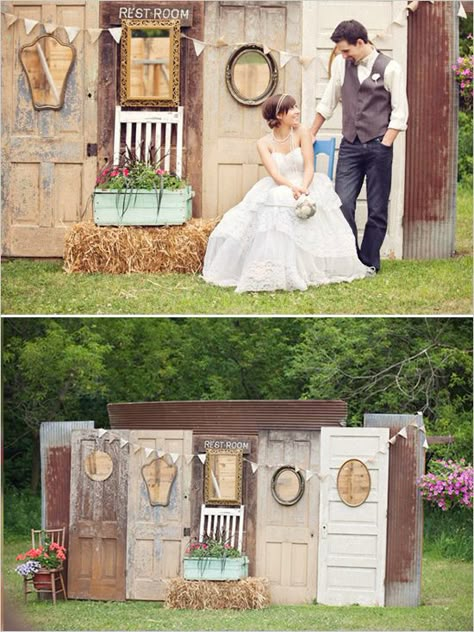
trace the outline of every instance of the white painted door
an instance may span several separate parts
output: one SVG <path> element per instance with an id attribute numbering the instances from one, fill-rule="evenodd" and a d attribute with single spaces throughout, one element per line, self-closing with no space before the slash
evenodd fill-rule
<path id="1" fill-rule="evenodd" d="M 326 428 L 321 430 L 321 460 L 320 515 L 318 588 L 318 603 L 332 605 L 346 605 L 355 604 L 384 606 L 388 472 L 388 451 L 389 428 Z M 370 492 L 365 502 L 358 506 L 350 506 L 343 502 L 338 492 L 337 479 L 341 466 L 350 459 L 358 459 L 366 465 L 370 475 Z"/>
<path id="2" fill-rule="evenodd" d="M 24 257 L 59 257 L 63 255 L 65 233 L 72 225 L 80 220 L 95 183 L 97 160 L 87 149 L 88 145 L 97 143 L 97 88 L 98 42 L 93 43 L 85 29 L 98 27 L 99 0 L 19 0 L 11 2 L 2 2 L 2 9 L 20 18 L 8 29 L 2 18 L 2 146 L 3 161 L 2 203 L 3 207 L 2 238 L 4 255 Z M 20 62 L 21 47 L 32 42 L 45 31 L 42 25 L 49 23 L 58 25 L 55 35 L 63 42 L 69 42 L 63 25 L 81 28 L 72 45 L 77 54 L 67 81 L 63 108 L 57 110 L 48 109 L 37 110 L 33 107 L 27 78 Z M 39 22 L 27 36 L 25 31 L 23 17 Z"/>
<path id="3" fill-rule="evenodd" d="M 171 431 L 142 430 L 130 432 L 130 458 L 128 503 L 127 558 L 127 599 L 164 600 L 166 595 L 166 580 L 181 575 L 182 558 L 190 536 L 184 536 L 184 527 L 190 527 L 190 496 L 191 466 L 182 455 L 192 455 L 192 431 Z M 169 501 L 166 506 L 153 504 L 145 477 L 152 486 L 154 481 L 150 481 L 149 470 L 142 468 L 156 460 L 161 453 L 152 452 L 147 455 L 146 449 L 159 450 L 179 456 L 176 462 L 176 473 L 170 489 Z M 173 469 L 162 462 L 163 468 L 160 472 L 165 479 Z M 167 465 L 172 466 L 171 460 L 166 456 Z M 143 448 L 135 451 L 136 446 Z"/>
<path id="4" fill-rule="evenodd" d="M 305 470 L 302 474 L 306 479 L 306 470 L 319 471 L 319 431 L 305 432 L 269 432 L 259 433 L 259 462 L 266 465 L 258 468 L 258 495 L 256 575 L 267 577 L 270 584 L 271 600 L 273 604 L 286 604 L 311 603 L 316 595 L 319 480 L 316 474 L 306 481 L 303 496 L 296 504 L 289 506 L 279 504 L 272 495 L 271 490 L 272 477 L 280 465 L 296 466 Z"/>

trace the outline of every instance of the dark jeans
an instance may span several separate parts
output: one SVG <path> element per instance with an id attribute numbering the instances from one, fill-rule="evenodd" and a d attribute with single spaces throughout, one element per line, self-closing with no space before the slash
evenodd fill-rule
<path id="1" fill-rule="evenodd" d="M 353 144 L 343 138 L 340 146 L 336 174 L 335 189 L 342 202 L 342 211 L 355 236 L 359 258 L 364 264 L 375 267 L 378 271 L 380 267 L 380 250 L 387 230 L 388 203 L 391 186 L 393 148 L 382 145 L 381 137 L 372 140 L 367 143 L 361 143 L 357 138 Z M 362 243 L 359 249 L 355 219 L 356 201 L 366 177 L 368 216 L 364 231 Z"/>

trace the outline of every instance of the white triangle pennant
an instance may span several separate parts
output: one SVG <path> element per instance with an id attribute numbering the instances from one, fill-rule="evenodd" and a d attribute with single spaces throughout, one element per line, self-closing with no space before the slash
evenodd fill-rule
<path id="1" fill-rule="evenodd" d="M 175 464 L 181 455 L 179 454 L 181 453 L 169 453 L 173 464 Z"/>
<path id="2" fill-rule="evenodd" d="M 198 457 L 202 464 L 205 464 L 207 454 L 205 453 L 201 454 L 197 454 Z"/>
<path id="3" fill-rule="evenodd" d="M 306 56 L 299 56 L 299 62 L 304 68 L 306 70 L 315 58 L 314 56 L 310 57 Z"/>
<path id="4" fill-rule="evenodd" d="M 223 47 L 228 46 L 227 41 L 226 43 L 223 36 L 220 36 L 215 45 L 217 47 Z"/>
<path id="5" fill-rule="evenodd" d="M 406 9 L 402 9 L 395 19 L 392 22 L 400 26 L 404 26 L 407 18 L 407 14 Z"/>
<path id="6" fill-rule="evenodd" d="M 307 481 L 309 481 L 314 475 L 316 473 L 311 470 L 306 470 L 305 479 Z"/>
<path id="7" fill-rule="evenodd" d="M 367 458 L 365 462 L 368 463 L 374 463 L 376 461 L 376 457 L 374 456 Z"/>
<path id="8" fill-rule="evenodd" d="M 459 17 L 463 18 L 467 18 L 467 15 L 462 2 L 460 2 L 459 9 L 457 15 Z"/>
<path id="9" fill-rule="evenodd" d="M 403 427 L 398 433 L 398 435 L 406 439 L 407 439 L 407 427 Z"/>
<path id="10" fill-rule="evenodd" d="M 423 425 L 419 427 L 419 431 L 424 432 L 422 433 L 426 433 L 426 429 L 424 425 Z"/>
<path id="11" fill-rule="evenodd" d="M 254 475 L 259 466 L 257 463 L 250 461 L 249 461 L 252 471 L 252 472 Z"/>
<path id="12" fill-rule="evenodd" d="M 51 34 L 57 29 L 57 25 L 50 22 L 43 24 L 46 33 Z"/>
<path id="13" fill-rule="evenodd" d="M 145 453 L 145 457 L 148 458 L 155 450 L 152 448 L 144 448 Z"/>
<path id="14" fill-rule="evenodd" d="M 126 440 L 122 438 L 120 438 L 120 446 L 121 448 L 125 447 L 128 443 L 128 440 Z"/>
<path id="15" fill-rule="evenodd" d="M 154 451 L 156 451 L 158 458 L 162 458 L 165 454 L 165 451 L 161 449 L 157 449 Z"/>
<path id="16" fill-rule="evenodd" d="M 185 463 L 189 465 L 193 459 L 194 458 L 194 454 L 188 454 L 184 456 L 185 460 Z"/>
<path id="17" fill-rule="evenodd" d="M 201 56 L 200 55 L 206 47 L 205 43 L 201 41 L 196 39 L 192 39 L 195 51 L 197 57 Z"/>
<path id="18" fill-rule="evenodd" d="M 270 52 L 271 50 L 264 42 L 263 47 L 263 51 L 265 55 L 268 55 Z"/>
<path id="19" fill-rule="evenodd" d="M 79 27 L 69 26 L 65 26 L 64 28 L 67 34 L 69 39 L 69 43 L 72 43 L 78 34 L 81 30 Z"/>
<path id="20" fill-rule="evenodd" d="M 419 1 L 420 0 L 413 0 L 408 4 L 407 9 L 413 13 L 418 9 Z"/>
<path id="21" fill-rule="evenodd" d="M 388 443 L 392 445 L 394 445 L 396 443 L 397 439 L 397 435 L 394 435 L 390 440 L 389 438 Z"/>
<path id="22" fill-rule="evenodd" d="M 326 474 L 318 473 L 318 476 L 319 480 L 324 481 L 325 481 L 329 474 L 327 472 Z"/>
<path id="23" fill-rule="evenodd" d="M 116 28 L 111 28 L 107 29 L 113 38 L 116 42 L 118 44 L 120 43 L 122 32 L 122 28 L 120 27 L 114 27 Z"/>
<path id="24" fill-rule="evenodd" d="M 429 449 L 429 445 L 427 440 L 425 436 L 425 438 L 423 443 L 423 447 L 425 450 Z"/>
<path id="25" fill-rule="evenodd" d="M 133 453 L 136 454 L 141 448 L 142 447 L 138 444 L 133 444 Z"/>
<path id="26" fill-rule="evenodd" d="M 377 452 L 382 454 L 386 454 L 387 452 L 386 448 L 382 447 L 383 448 L 380 448 Z"/>
<path id="27" fill-rule="evenodd" d="M 280 53 L 280 68 L 283 68 L 290 60 L 293 56 L 294 55 L 285 51 L 279 51 Z"/>
<path id="28" fill-rule="evenodd" d="M 6 21 L 7 28 L 10 28 L 18 19 L 19 18 L 15 15 L 8 13 L 4 13 L 5 23 Z"/>
<path id="29" fill-rule="evenodd" d="M 90 28 L 86 30 L 88 31 L 91 43 L 95 43 L 97 41 L 103 30 L 104 29 L 98 28 Z"/>
<path id="30" fill-rule="evenodd" d="M 27 18 L 24 18 L 24 25 L 26 34 L 30 34 L 30 33 L 35 27 L 35 26 L 40 23 L 36 20 L 32 20 Z"/>
<path id="31" fill-rule="evenodd" d="M 101 438 L 108 432 L 106 429 L 98 429 L 98 437 Z"/>

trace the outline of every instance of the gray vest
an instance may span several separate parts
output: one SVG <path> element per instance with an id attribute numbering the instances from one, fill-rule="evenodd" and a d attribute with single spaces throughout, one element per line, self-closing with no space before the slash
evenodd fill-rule
<path id="1" fill-rule="evenodd" d="M 384 75 L 386 67 L 391 60 L 388 56 L 379 53 L 375 60 L 371 73 L 367 79 L 360 84 L 358 77 L 357 66 L 351 61 L 346 59 L 344 81 L 341 89 L 343 112 L 343 137 L 353 144 L 357 136 L 362 143 L 384 135 L 388 127 L 391 111 L 391 96 L 384 86 Z M 377 80 L 372 79 L 373 74 L 381 75 Z"/>

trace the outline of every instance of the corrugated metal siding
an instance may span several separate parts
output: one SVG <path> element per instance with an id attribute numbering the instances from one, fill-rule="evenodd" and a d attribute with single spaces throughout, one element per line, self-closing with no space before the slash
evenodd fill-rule
<path id="1" fill-rule="evenodd" d="M 71 466 L 71 431 L 78 429 L 90 429 L 94 427 L 94 421 L 58 421 L 56 422 L 43 422 L 40 427 L 41 478 L 42 498 L 42 528 L 59 528 L 66 527 L 65 538 L 65 545 L 68 549 L 69 539 L 70 476 Z M 66 582 L 67 576 L 67 560 L 63 577 Z M 33 528 L 38 528 L 37 525 L 29 525 Z"/>
<path id="2" fill-rule="evenodd" d="M 308 430 L 317 429 L 323 426 L 338 426 L 345 423 L 347 416 L 347 404 L 340 400 L 227 400 L 223 401 L 186 401 L 123 403 L 107 404 L 111 427 L 115 429 L 155 429 L 159 430 L 172 429 L 192 430 L 196 434 L 212 434 L 217 432 L 221 434 L 254 435 L 263 430 Z"/>
<path id="3" fill-rule="evenodd" d="M 456 191 L 457 167 L 457 129 L 458 93 L 451 65 L 456 60 L 458 48 L 457 21 L 458 2 L 440 1 L 433 3 L 421 2 L 417 11 L 409 16 L 408 39 L 407 87 L 410 112 L 407 134 L 406 155 L 406 178 L 404 210 L 404 258 L 444 258 L 453 255 L 455 244 Z"/>
<path id="4" fill-rule="evenodd" d="M 413 427 L 408 427 L 408 439 L 399 438 L 390 448 L 387 529 L 387 551 L 385 585 L 385 606 L 419 606 L 421 602 L 421 575 L 423 532 L 423 510 L 422 499 L 415 482 L 424 472 L 424 463 L 423 434 Z M 415 421 L 419 427 L 423 425 L 422 415 L 365 414 L 364 419 L 364 427 L 390 427 L 390 437 L 394 436 L 401 428 Z"/>

